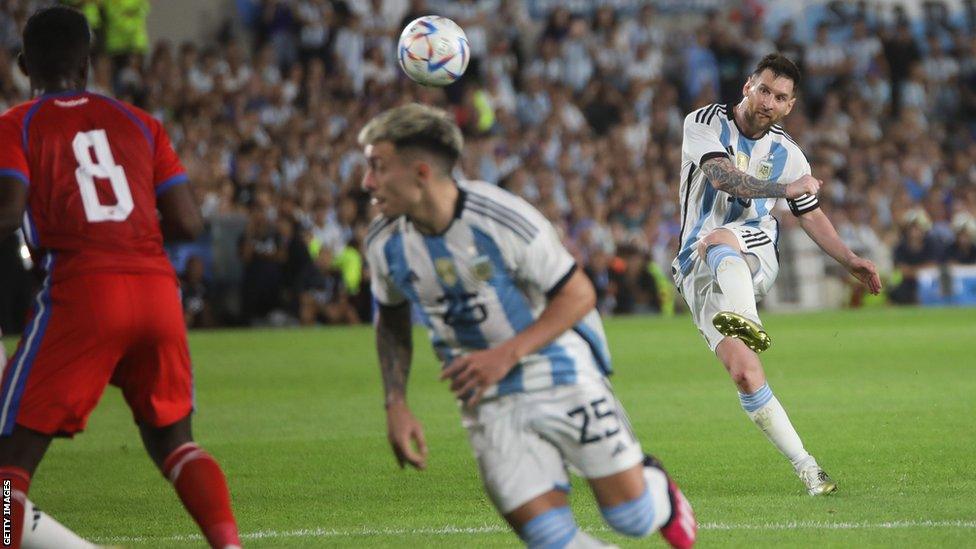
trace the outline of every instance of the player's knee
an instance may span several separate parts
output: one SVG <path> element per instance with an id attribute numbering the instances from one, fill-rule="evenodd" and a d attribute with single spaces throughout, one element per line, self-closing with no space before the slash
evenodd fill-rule
<path id="1" fill-rule="evenodd" d="M 644 493 L 636 499 L 610 507 L 601 507 L 601 513 L 609 526 L 621 534 L 633 537 L 644 537 L 653 532 L 654 518 L 654 507 L 649 489 L 645 489 Z"/>
<path id="2" fill-rule="evenodd" d="M 734 236 L 730 231 L 723 229 L 717 229 L 712 231 L 700 239 L 697 246 L 700 257 L 705 257 L 709 247 L 722 244 L 728 245 L 736 251 L 739 251 L 738 244 Z"/>
<path id="3" fill-rule="evenodd" d="M 529 548 L 540 548 L 552 549 L 565 547 L 575 537 L 577 530 L 577 525 L 570 509 L 566 506 L 551 509 L 529 520 L 521 529 L 520 536 Z"/>
<path id="4" fill-rule="evenodd" d="M 748 391 L 749 388 L 761 385 L 764 377 L 762 370 L 757 367 L 753 367 L 748 360 L 743 360 L 729 366 L 729 373 L 732 380 L 739 389 Z"/>

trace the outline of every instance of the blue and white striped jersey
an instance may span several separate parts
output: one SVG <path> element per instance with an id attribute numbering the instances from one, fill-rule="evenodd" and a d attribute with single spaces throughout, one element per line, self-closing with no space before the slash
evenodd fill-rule
<path id="1" fill-rule="evenodd" d="M 453 224 L 441 235 L 424 235 L 404 216 L 393 219 L 380 217 L 373 221 L 367 239 L 367 255 L 372 275 L 372 293 L 380 305 L 393 306 L 411 301 L 427 328 L 435 351 L 445 367 L 453 359 L 468 352 L 494 347 L 530 326 L 544 310 L 548 296 L 560 289 L 576 268 L 574 260 L 562 244 L 553 226 L 526 201 L 492 184 L 470 181 L 459 184 L 460 194 Z M 609 351 L 600 317 L 595 308 L 581 322 L 539 351 L 522 359 L 504 379 L 486 391 L 485 398 L 601 379 L 611 371 Z"/>
<path id="2" fill-rule="evenodd" d="M 778 242 L 778 221 L 770 214 L 779 199 L 771 198 L 745 200 L 715 189 L 700 168 L 704 161 L 717 157 L 729 157 L 738 169 L 758 179 L 787 184 L 811 172 L 809 164 L 796 142 L 778 125 L 773 125 L 768 132 L 757 139 L 751 139 L 742 135 L 734 119 L 733 105 L 712 104 L 691 113 L 685 118 L 683 131 L 680 200 L 682 217 L 679 252 L 673 263 L 673 267 L 680 277 L 690 272 L 697 257 L 696 244 L 699 239 L 714 229 L 730 223 L 740 223 L 755 228 L 755 246 Z M 816 197 L 807 195 L 787 202 L 794 215 L 801 215 L 820 207 Z"/>

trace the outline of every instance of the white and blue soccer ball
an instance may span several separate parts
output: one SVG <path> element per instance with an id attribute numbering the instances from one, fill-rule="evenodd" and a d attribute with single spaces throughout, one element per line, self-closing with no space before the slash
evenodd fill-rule
<path id="1" fill-rule="evenodd" d="M 425 86 L 444 86 L 455 82 L 466 70 L 470 57 L 470 50 L 466 36 L 462 28 L 448 18 L 430 15 L 418 18 L 407 25 L 400 36 L 397 55 L 400 67 L 409 78 Z"/>

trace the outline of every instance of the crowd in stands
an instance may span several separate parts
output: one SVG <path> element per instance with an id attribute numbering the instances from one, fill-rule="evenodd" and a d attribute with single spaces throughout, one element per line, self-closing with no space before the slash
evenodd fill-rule
<path id="1" fill-rule="evenodd" d="M 98 25 L 100 50 L 90 69 L 90 89 L 134 103 L 163 121 L 186 168 L 209 227 L 204 240 L 170 250 L 184 282 L 187 321 L 193 326 L 224 324 L 353 323 L 370 318 L 369 273 L 361 248 L 372 211 L 360 185 L 364 164 L 356 133 L 371 116 L 393 105 L 419 100 L 452 111 L 468 140 L 458 176 L 497 183 L 531 201 L 558 227 L 566 244 L 594 282 L 606 313 L 670 312 L 676 303 L 669 272 L 680 228 L 678 193 L 683 118 L 690 110 L 714 102 L 738 102 L 745 77 L 763 54 L 778 50 L 798 61 L 805 75 L 798 105 L 783 125 L 808 155 L 814 175 L 826 183 L 820 201 L 851 248 L 880 264 L 896 302 L 919 300 L 909 282 L 920 267 L 976 262 L 976 36 L 973 18 L 912 17 L 887 3 L 843 3 L 823 12 L 806 39 L 800 16 L 772 25 L 763 1 L 747 1 L 705 12 L 658 9 L 655 2 L 523 2 L 511 0 L 377 0 L 350 2 L 322 0 L 238 0 L 236 17 L 207 42 L 175 44 L 155 36 L 151 48 L 145 37 L 145 0 L 75 0 Z M 393 54 L 400 30 L 411 19 L 431 12 L 451 17 L 466 30 L 473 58 L 462 81 L 445 89 L 424 88 L 404 79 Z M 0 108 L 28 98 L 28 82 L 16 69 L 19 28 L 38 1 L 5 1 L 0 16 Z M 779 216 L 787 232 L 796 224 L 788 212 Z"/>

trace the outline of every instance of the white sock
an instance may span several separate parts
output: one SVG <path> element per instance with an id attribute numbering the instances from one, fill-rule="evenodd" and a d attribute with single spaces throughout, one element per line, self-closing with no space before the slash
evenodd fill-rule
<path id="1" fill-rule="evenodd" d="M 725 244 L 717 244 L 709 247 L 706 254 L 706 260 L 722 292 L 729 300 L 733 312 L 755 321 L 759 320 L 751 270 L 742 255 L 731 247 Z"/>
<path id="2" fill-rule="evenodd" d="M 662 470 L 652 467 L 644 467 L 644 475 L 652 500 L 654 512 L 654 516 L 652 528 L 654 532 L 661 527 L 670 519 L 672 512 L 669 494 L 667 477 Z"/>
<path id="3" fill-rule="evenodd" d="M 801 440 L 789 419 L 787 413 L 766 383 L 752 394 L 739 393 L 740 402 L 749 417 L 766 436 L 792 464 L 795 470 L 799 470 L 811 456 L 806 451 Z"/>
<path id="4" fill-rule="evenodd" d="M 31 501 L 26 500 L 24 526 L 21 548 L 26 549 L 95 549 L 96 546 L 85 540 L 36 507 Z"/>
<path id="5" fill-rule="evenodd" d="M 616 548 L 617 546 L 607 543 L 586 533 L 578 528 L 576 534 L 565 547 L 565 549 L 599 549 Z"/>

